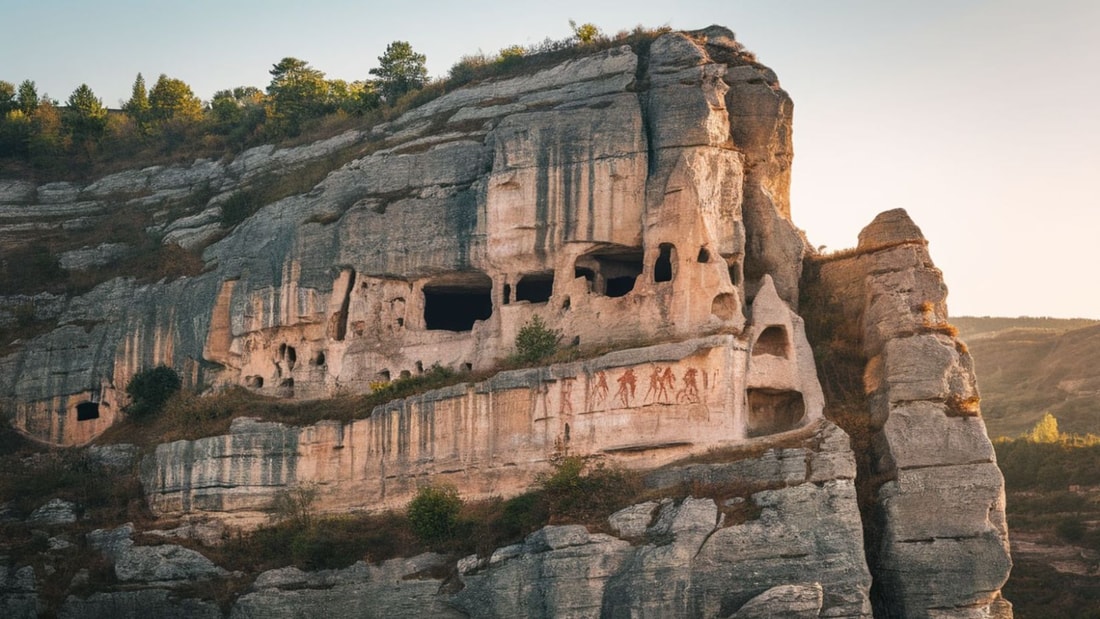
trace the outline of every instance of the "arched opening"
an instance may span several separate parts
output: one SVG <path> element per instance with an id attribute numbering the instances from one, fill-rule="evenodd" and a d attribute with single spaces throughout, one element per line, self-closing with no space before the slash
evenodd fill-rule
<path id="1" fill-rule="evenodd" d="M 562 309 L 565 310 L 569 310 L 571 306 L 571 302 L 570 297 L 566 296 L 562 303 Z"/>
<path id="2" fill-rule="evenodd" d="M 415 363 L 416 372 L 419 374 L 422 374 L 424 370 L 422 361 L 417 360 Z"/>
<path id="3" fill-rule="evenodd" d="M 655 263 L 653 273 L 654 282 L 665 282 L 672 281 L 674 273 L 674 263 L 675 249 L 673 245 L 668 243 L 661 243 L 659 246 L 659 254 Z"/>
<path id="4" fill-rule="evenodd" d="M 706 247 L 701 247 L 697 256 L 697 263 L 708 263 L 710 259 L 710 253 Z"/>
<path id="5" fill-rule="evenodd" d="M 439 278 L 425 285 L 423 289 L 424 299 L 424 315 L 425 325 L 428 330 L 471 331 L 476 321 L 488 319 L 492 314 L 492 280 L 484 273 L 458 273 Z"/>
<path id="6" fill-rule="evenodd" d="M 802 393 L 795 391 L 780 391 L 765 389 L 748 389 L 747 394 L 748 405 L 747 434 L 750 437 L 764 436 L 794 429 L 799 426 L 805 414 L 805 407 Z"/>
<path id="7" fill-rule="evenodd" d="M 79 403 L 76 407 L 77 421 L 81 421 L 97 419 L 100 417 L 100 405 L 98 402 L 88 401 Z"/>
<path id="8" fill-rule="evenodd" d="M 311 365 L 317 366 L 321 366 L 325 365 L 326 361 L 325 351 L 318 351 L 312 360 Z"/>
<path id="9" fill-rule="evenodd" d="M 503 304 L 505 305 L 510 304 L 511 300 L 511 284 L 503 284 Z"/>
<path id="10" fill-rule="evenodd" d="M 245 378 L 245 384 L 247 388 L 259 390 L 263 388 L 264 384 L 264 380 L 262 377 L 253 375 Z"/>
<path id="11" fill-rule="evenodd" d="M 737 309 L 737 302 L 735 296 L 729 293 L 722 293 L 713 298 L 711 312 L 715 316 L 722 320 L 728 320 L 732 319 Z"/>
<path id="12" fill-rule="evenodd" d="M 592 274 L 591 292 L 611 297 L 622 297 L 633 290 L 637 278 L 643 271 L 643 254 L 640 249 L 622 246 L 611 246 L 598 249 L 578 257 L 575 267 L 577 275 L 588 277 L 587 272 Z"/>
<path id="13" fill-rule="evenodd" d="M 553 272 L 538 273 L 528 274 L 521 277 L 516 286 L 516 301 L 527 301 L 533 303 L 543 303 L 548 301 L 552 295 L 553 291 Z"/>
<path id="14" fill-rule="evenodd" d="M 742 270 L 739 262 L 733 261 L 735 262 L 730 263 L 728 268 L 729 278 L 732 285 L 737 286 L 741 285 L 742 281 Z"/>
<path id="15" fill-rule="evenodd" d="M 788 358 L 790 353 L 789 344 L 786 329 L 782 326 L 774 325 L 766 328 L 759 336 L 753 346 L 752 353 L 753 356 L 765 355 L 770 355 L 784 358 Z"/>

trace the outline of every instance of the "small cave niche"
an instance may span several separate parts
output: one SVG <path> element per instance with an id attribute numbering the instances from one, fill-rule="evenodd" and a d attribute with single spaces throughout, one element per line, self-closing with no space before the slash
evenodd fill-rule
<path id="1" fill-rule="evenodd" d="M 571 301 L 570 297 L 566 296 L 562 303 L 562 310 L 569 310 L 571 307 Z"/>
<path id="2" fill-rule="evenodd" d="M 245 379 L 245 386 L 250 389 L 258 390 L 263 388 L 264 384 L 264 379 L 260 376 L 254 376 L 247 376 Z"/>
<path id="3" fill-rule="evenodd" d="M 400 380 L 401 379 L 406 379 L 411 378 L 412 375 L 410 370 L 402 370 L 399 375 Z"/>
<path id="4" fill-rule="evenodd" d="M 423 365 L 422 361 L 417 360 L 415 363 L 416 372 L 421 375 L 424 371 Z"/>
<path id="5" fill-rule="evenodd" d="M 279 383 L 279 396 L 290 398 L 294 396 L 294 378 L 286 378 Z"/>
<path id="6" fill-rule="evenodd" d="M 734 261 L 729 264 L 728 269 L 730 283 L 735 286 L 740 286 L 742 282 L 742 271 L 740 263 L 736 261 Z"/>
<path id="7" fill-rule="evenodd" d="M 748 389 L 747 394 L 748 411 L 746 427 L 748 437 L 764 436 L 792 430 L 799 426 L 805 415 L 805 406 L 802 394 L 797 391 L 781 391 L 766 389 Z"/>
<path id="8" fill-rule="evenodd" d="M 286 361 L 288 370 L 293 370 L 297 360 L 297 357 L 295 348 L 283 342 L 278 349 L 278 360 L 282 361 Z"/>
<path id="9" fill-rule="evenodd" d="M 609 297 L 621 297 L 631 292 L 643 270 L 643 253 L 640 249 L 623 246 L 611 246 L 598 249 L 578 257 L 574 271 L 581 275 L 582 270 L 592 272 L 591 291 Z"/>
<path id="10" fill-rule="evenodd" d="M 697 263 L 709 263 L 710 259 L 710 254 L 709 250 L 705 247 L 700 247 L 697 257 Z"/>
<path id="11" fill-rule="evenodd" d="M 542 272 L 529 274 L 522 276 L 517 283 L 516 288 L 516 301 L 527 301 L 531 303 L 543 303 L 548 302 L 553 292 L 553 286 L 554 280 L 552 272 Z"/>
<path id="12" fill-rule="evenodd" d="M 656 283 L 672 281 L 674 273 L 675 247 L 669 243 L 661 243 L 659 246 L 659 253 L 654 265 L 653 274 L 653 279 Z"/>
<path id="13" fill-rule="evenodd" d="M 752 356 L 766 355 L 770 355 L 783 358 L 789 358 L 790 354 L 790 346 L 787 335 L 786 330 L 783 326 L 775 325 L 766 328 L 759 336 L 753 346 L 752 352 Z"/>
<path id="14" fill-rule="evenodd" d="M 566 423 L 564 426 L 564 442 L 568 443 L 571 439 L 571 433 L 570 424 Z"/>
<path id="15" fill-rule="evenodd" d="M 471 331 L 476 321 L 489 319 L 492 314 L 492 281 L 486 274 L 476 272 L 472 273 L 459 273 L 437 278 L 423 287 L 425 328 L 429 330 L 445 330 L 458 332 Z"/>
<path id="16" fill-rule="evenodd" d="M 732 320 L 737 310 L 737 301 L 735 295 L 728 293 L 722 293 L 715 296 L 712 302 L 711 313 L 715 316 L 724 321 Z"/>
<path id="17" fill-rule="evenodd" d="M 311 365 L 316 366 L 324 366 L 326 363 L 326 356 L 324 351 L 318 351 L 314 356 L 311 361 Z"/>
<path id="18" fill-rule="evenodd" d="M 502 304 L 506 305 L 510 304 L 511 300 L 511 284 L 503 284 L 502 300 Z"/>
<path id="19" fill-rule="evenodd" d="M 581 267 L 576 267 L 574 270 L 574 277 L 579 278 L 583 277 L 587 283 L 589 292 L 594 292 L 595 273 L 592 269 Z"/>
<path id="20" fill-rule="evenodd" d="M 92 401 L 83 401 L 85 402 L 78 403 L 76 407 L 77 421 L 82 421 L 98 419 L 100 416 L 100 403 Z"/>
<path id="21" fill-rule="evenodd" d="M 376 373 L 376 380 L 380 382 L 389 382 L 391 379 L 391 374 L 388 369 L 384 369 Z"/>
<path id="22" fill-rule="evenodd" d="M 471 372 L 473 368 L 473 367 L 472 363 L 467 362 L 462 364 L 463 368 L 465 372 Z"/>

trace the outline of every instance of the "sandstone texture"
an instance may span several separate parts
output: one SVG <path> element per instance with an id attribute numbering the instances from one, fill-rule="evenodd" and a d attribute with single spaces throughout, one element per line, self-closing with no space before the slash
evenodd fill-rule
<path id="1" fill-rule="evenodd" d="M 861 326 L 856 338 L 866 362 L 862 379 L 867 407 L 848 420 L 861 459 L 869 564 L 876 581 L 872 591 L 877 613 L 887 616 L 936 617 L 1011 617 L 1011 607 L 999 594 L 1011 567 L 1004 509 L 1004 483 L 980 415 L 978 391 L 970 355 L 948 324 L 943 279 L 929 257 L 924 236 L 903 210 L 884 212 L 861 233 L 856 254 L 820 264 L 821 283 L 851 325 Z"/>
<path id="2" fill-rule="evenodd" d="M 280 398 L 309 399 L 360 392 L 440 366 L 487 376 L 381 405 L 350 422 L 329 420 L 302 427 L 238 417 L 226 435 L 166 443 L 144 452 L 133 445 L 93 446 L 86 456 L 117 472 L 138 469 L 147 505 L 160 522 L 141 532 L 128 523 L 81 534 L 33 532 L 56 555 L 30 566 L 0 556 L 0 616 L 36 616 L 40 582 L 81 542 L 109 565 L 110 582 L 89 593 L 87 571 L 73 579 L 56 614 L 63 617 L 817 617 L 1008 618 L 1013 612 L 999 592 L 1010 571 L 1002 479 L 982 421 L 973 363 L 947 320 L 946 289 L 918 226 L 901 209 L 884 213 L 861 232 L 857 249 L 834 256 L 816 256 L 790 217 L 791 106 L 774 73 L 743 51 L 728 29 L 713 27 L 696 32 L 668 32 L 636 50 L 626 46 L 585 54 L 530 74 L 487 80 L 454 90 L 383 124 L 294 148 L 256 147 L 231 158 L 123 171 L 88 183 L 0 181 L 0 251 L 27 250 L 26 237 L 62 231 L 93 234 L 119 213 L 140 213 L 152 223 L 142 233 L 180 251 L 202 252 L 198 275 L 147 283 L 119 276 L 78 294 L 0 294 L 0 329 L 34 326 L 0 356 L 0 403 L 14 428 L 54 446 L 85 446 L 126 415 L 125 385 L 136 372 L 163 363 L 177 369 L 188 387 L 213 391 L 233 386 Z M 279 492 L 316 489 L 316 511 L 326 515 L 400 509 L 426 484 L 451 483 L 469 500 L 519 495 L 565 454 L 642 472 L 650 500 L 615 512 L 603 528 L 557 523 L 479 557 L 424 555 L 315 573 L 286 567 L 257 574 L 229 574 L 199 551 L 269 520 Z M 521 328 L 537 317 L 574 349 L 576 361 L 499 372 Z M 129 260 L 138 244 L 94 240 L 66 250 L 56 266 L 75 276 Z M 243 195 L 317 168 L 327 173 L 314 186 L 270 200 L 241 221 L 227 215 Z M 19 526 L 92 528 L 76 504 L 57 500 L 44 504 Z M 219 605 L 208 598 L 242 582 L 248 589 Z"/>

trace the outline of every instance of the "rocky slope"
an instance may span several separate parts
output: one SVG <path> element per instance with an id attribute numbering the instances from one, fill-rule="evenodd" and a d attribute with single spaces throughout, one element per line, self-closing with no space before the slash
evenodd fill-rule
<path id="1" fill-rule="evenodd" d="M 490 370 L 510 352 L 519 327 L 538 316 L 578 350 L 613 350 L 581 361 L 512 372 L 391 403 L 346 424 L 333 421 L 302 428 L 239 418 L 228 435 L 162 445 L 141 458 L 143 493 L 155 516 L 192 531 L 207 525 L 254 527 L 272 508 L 277 491 L 315 484 L 326 514 L 399 506 L 424 484 L 448 480 L 469 498 L 516 495 L 567 453 L 643 472 L 655 498 L 615 514 L 602 534 L 577 526 L 552 526 L 482 557 L 419 557 L 314 574 L 287 568 L 257 575 L 229 574 L 196 551 L 172 544 L 153 544 L 126 525 L 89 532 L 83 543 L 108 564 L 114 579 L 94 593 L 77 581 L 54 583 L 68 547 L 50 513 L 79 515 L 79 507 L 56 505 L 18 525 L 46 527 L 40 570 L 2 559 L 0 598 L 14 616 L 37 613 L 39 581 L 67 592 L 61 616 L 362 616 L 599 616 L 1010 617 L 1011 607 L 999 594 L 1010 568 L 1002 482 L 982 420 L 971 358 L 947 324 L 946 290 L 919 230 L 903 211 L 885 212 L 861 233 L 859 247 L 844 255 L 806 259 L 807 244 L 789 217 L 791 103 L 772 72 L 747 56 L 728 30 L 662 34 L 647 47 L 610 49 L 517 77 L 483 82 L 448 93 L 384 125 L 295 150 L 253 149 L 232 160 L 120 173 L 88 185 L 0 185 L 0 212 L 20 215 L 1 232 L 10 243 L 24 225 L 53 227 L 119 207 L 159 209 L 162 241 L 204 248 L 202 273 L 151 285 L 116 277 L 77 297 L 7 297 L 1 305 L 57 324 L 0 359 L 0 390 L 11 400 L 14 426 L 36 439 L 62 445 L 84 444 L 120 418 L 128 377 L 158 362 L 173 365 L 191 386 L 236 386 L 287 398 L 312 398 L 370 387 L 432 366 Z M 233 228 L 223 213 L 255 184 L 350 147 L 359 154 L 306 191 L 271 202 Z M 118 259 L 127 248 L 101 244 L 65 257 L 75 270 Z M 244 578 L 248 591 L 219 606 L 203 594 Z M 174 199 L 209 196 L 198 212 L 171 208 Z"/>

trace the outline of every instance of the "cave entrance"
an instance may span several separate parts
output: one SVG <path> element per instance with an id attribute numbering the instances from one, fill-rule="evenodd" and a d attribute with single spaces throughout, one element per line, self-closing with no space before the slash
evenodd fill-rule
<path id="1" fill-rule="evenodd" d="M 672 281 L 674 275 L 675 247 L 671 244 L 662 242 L 659 246 L 659 254 L 654 265 L 653 277 L 655 283 Z"/>
<path id="2" fill-rule="evenodd" d="M 98 402 L 88 401 L 79 403 L 76 407 L 77 421 L 81 421 L 98 419 L 100 416 L 100 405 Z"/>
<path id="3" fill-rule="evenodd" d="M 472 330 L 476 321 L 488 319 L 492 314 L 492 280 L 482 272 L 453 274 L 435 279 L 423 287 L 425 328 L 429 330 L 444 330 L 460 332 Z"/>
<path id="4" fill-rule="evenodd" d="M 753 346 L 752 353 L 753 356 L 765 355 L 770 355 L 783 358 L 789 358 L 790 354 L 790 347 L 787 335 L 786 330 L 783 326 L 774 325 L 766 328 L 757 339 Z"/>
<path id="5" fill-rule="evenodd" d="M 588 273 L 592 274 L 590 289 L 596 293 L 611 297 L 622 297 L 632 291 L 638 277 L 643 271 L 643 254 L 640 249 L 622 246 L 612 246 L 598 249 L 578 257 L 575 266 L 575 274 L 589 279 Z"/>
<path id="6" fill-rule="evenodd" d="M 747 437 L 759 437 L 783 432 L 797 428 L 805 416 L 805 406 L 802 394 L 797 391 L 785 391 L 766 389 L 748 389 L 747 394 L 748 407 L 747 424 Z"/>
<path id="7" fill-rule="evenodd" d="M 517 301 L 528 301 L 532 303 L 543 303 L 548 302 L 553 292 L 553 285 L 554 281 L 553 272 L 544 272 L 540 273 L 535 273 L 522 276 L 517 283 L 515 292 Z"/>

